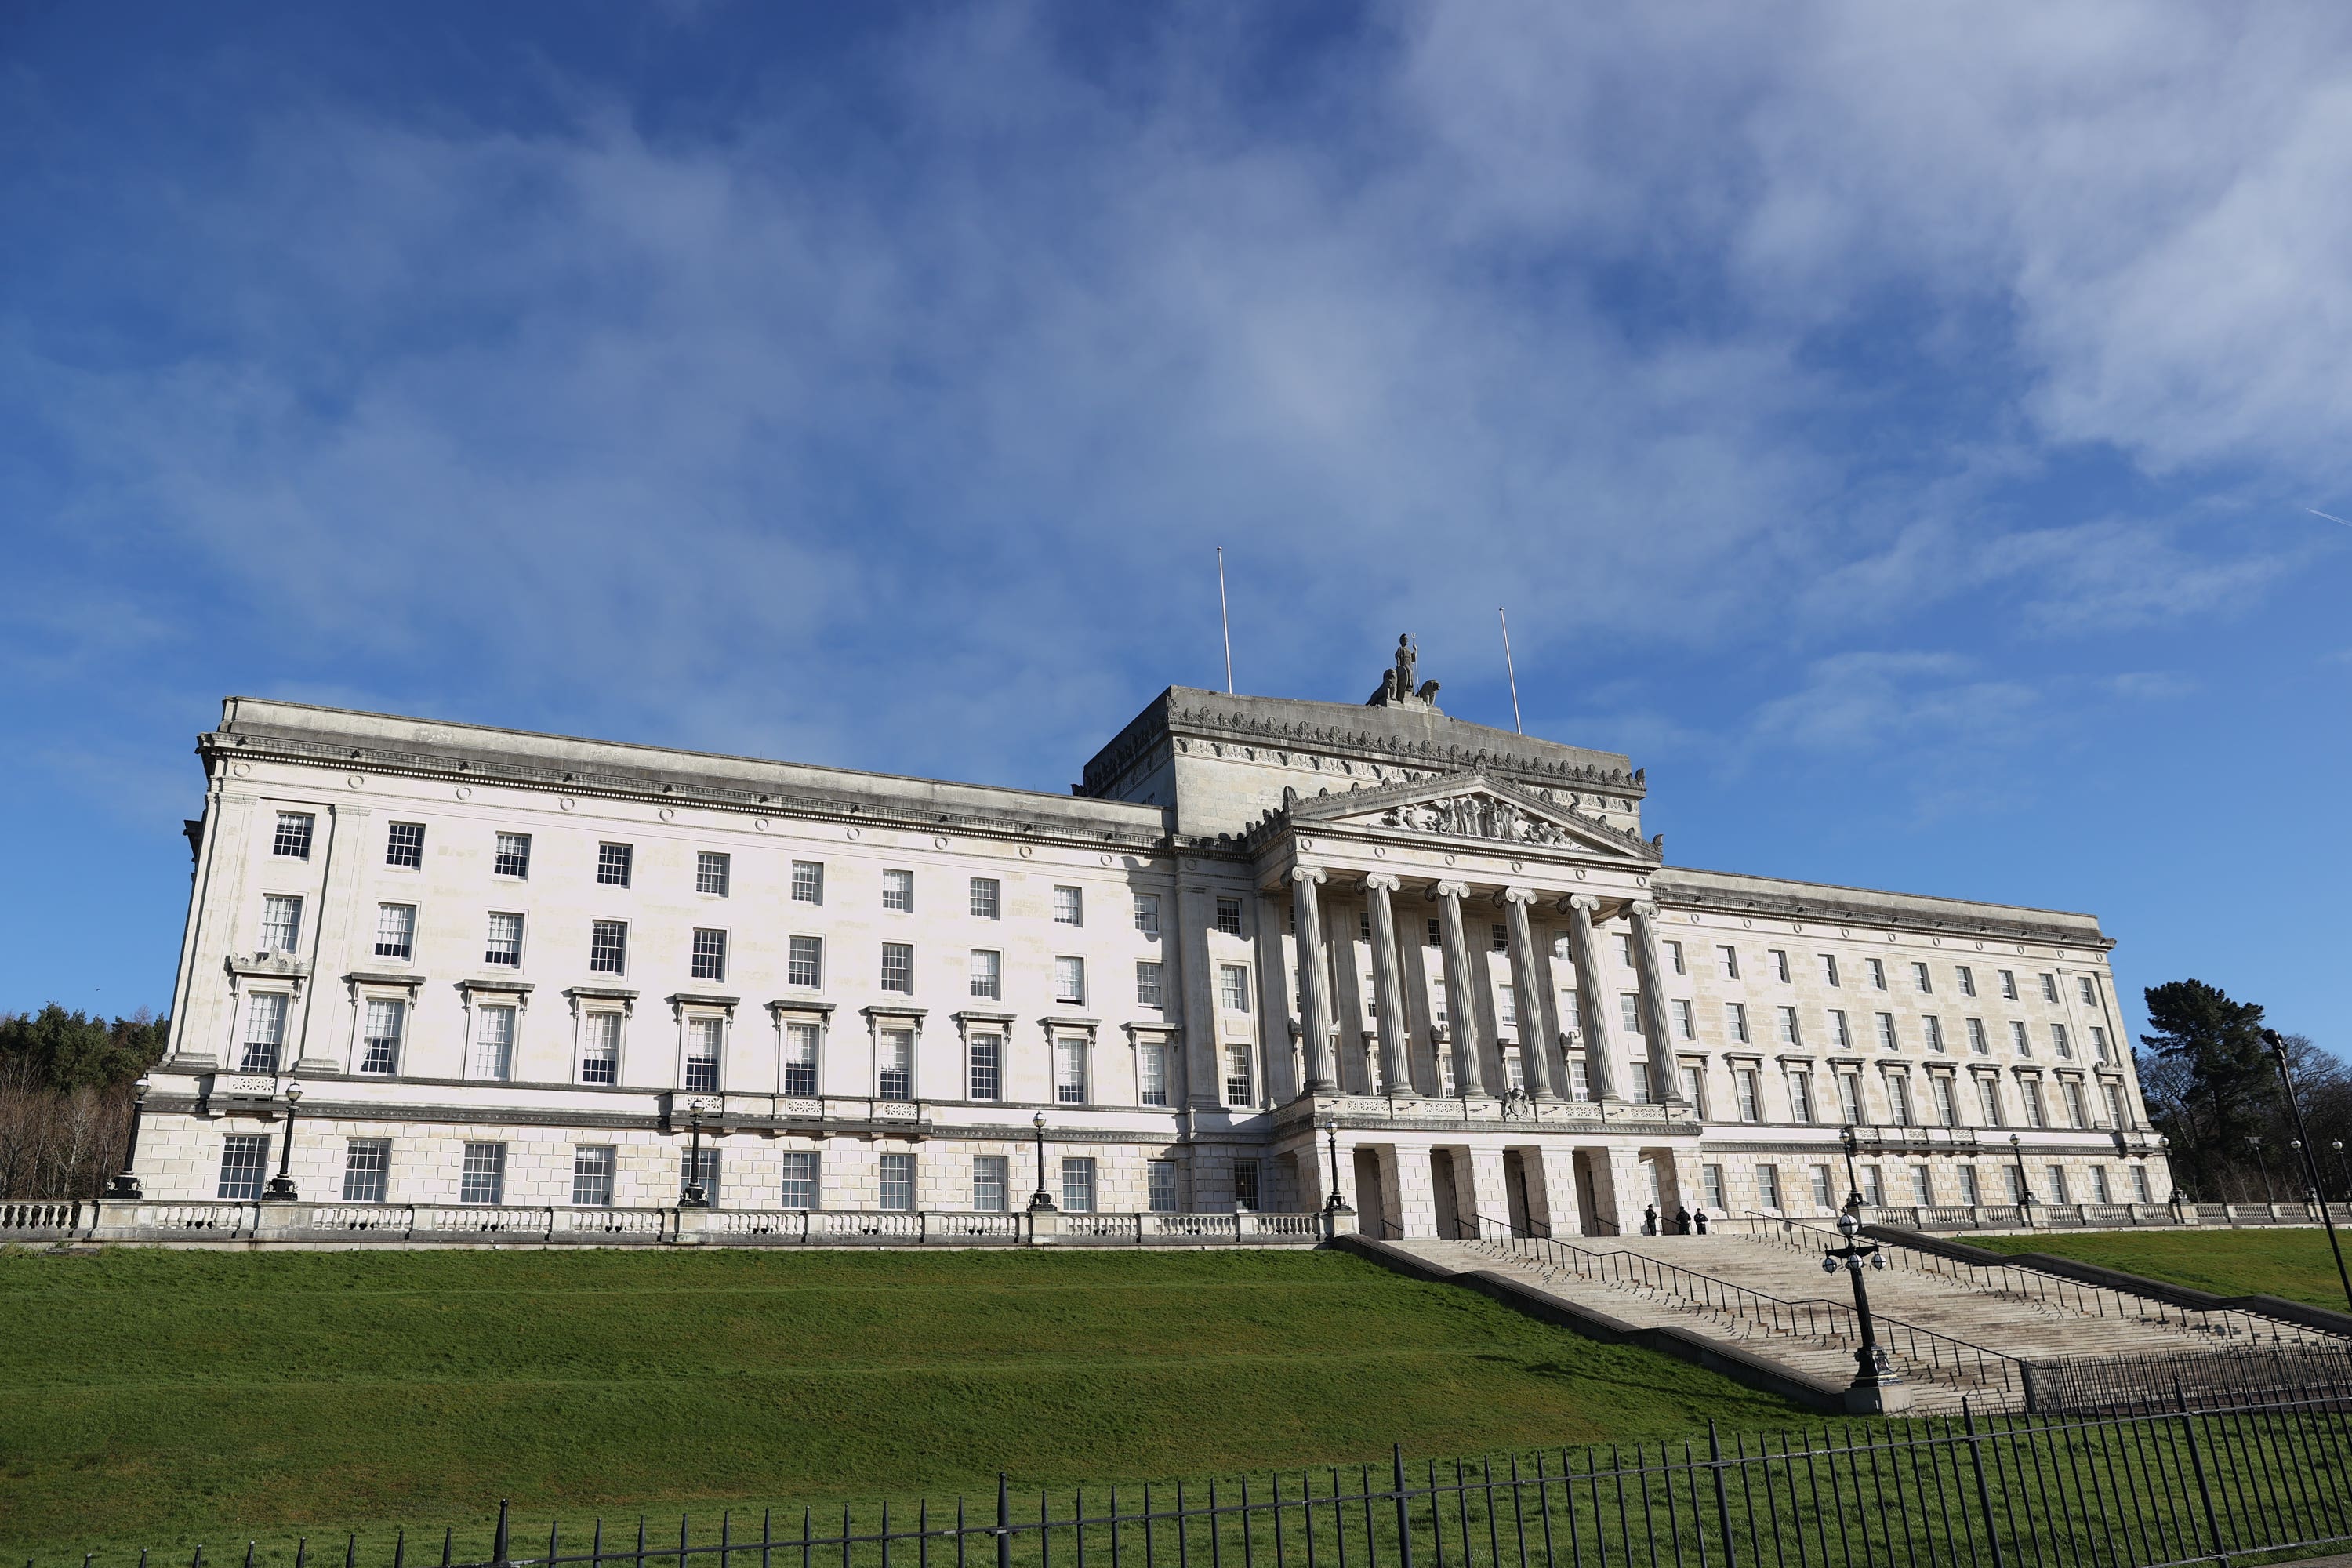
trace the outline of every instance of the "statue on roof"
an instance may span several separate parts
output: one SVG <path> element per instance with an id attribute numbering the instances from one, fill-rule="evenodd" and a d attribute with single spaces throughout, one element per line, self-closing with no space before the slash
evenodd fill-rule
<path id="1" fill-rule="evenodd" d="M 1435 707 L 1434 699 L 1440 684 L 1433 679 L 1417 685 L 1418 649 L 1409 634 L 1400 635 L 1392 666 L 1383 672 L 1381 687 L 1366 702 L 1370 706 Z"/>

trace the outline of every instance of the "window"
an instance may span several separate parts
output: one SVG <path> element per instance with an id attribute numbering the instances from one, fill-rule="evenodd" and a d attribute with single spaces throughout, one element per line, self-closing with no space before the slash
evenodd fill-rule
<path id="1" fill-rule="evenodd" d="M 1052 890 L 1053 919 L 1055 923 L 1074 926 L 1083 926 L 1083 900 L 1082 889 L 1074 886 L 1056 885 Z"/>
<path id="2" fill-rule="evenodd" d="M 908 1153 L 890 1153 L 880 1155 L 877 1185 L 878 1208 L 887 1211 L 911 1211 L 915 1205 L 915 1155 Z"/>
<path id="3" fill-rule="evenodd" d="M 2018 1000 L 2018 992 L 2013 972 L 2006 969 L 1998 971 L 1999 988 L 2000 996 L 2005 1000 Z"/>
<path id="4" fill-rule="evenodd" d="M 1008 1210 L 1009 1157 L 1002 1155 L 979 1155 L 974 1157 L 972 1170 L 972 1209 L 986 1213 L 1001 1213 Z"/>
<path id="5" fill-rule="evenodd" d="M 1925 1044 L 1929 1051 L 1939 1054 L 1945 1051 L 1946 1047 L 1939 1019 L 1934 1016 L 1923 1017 L 1922 1023 Z"/>
<path id="6" fill-rule="evenodd" d="M 1087 1041 L 1080 1037 L 1059 1037 L 1055 1045 L 1055 1100 L 1064 1104 L 1084 1104 L 1087 1102 Z"/>
<path id="7" fill-rule="evenodd" d="M 1978 994 L 1971 967 L 1968 965 L 1958 965 L 1956 970 L 1957 978 L 1961 994 L 1964 997 L 1973 998 Z"/>
<path id="8" fill-rule="evenodd" d="M 1163 1008 L 1164 963 L 1158 962 L 1138 961 L 1135 966 L 1137 1005 L 1141 1008 L 1159 1009 Z"/>
<path id="9" fill-rule="evenodd" d="M 2110 1058 L 2106 1033 L 2101 1026 L 2090 1026 L 2089 1030 L 2095 1061 L 2103 1064 L 2110 1063 Z"/>
<path id="10" fill-rule="evenodd" d="M 819 1173 L 818 1154 L 813 1151 L 787 1151 L 781 1155 L 782 1176 L 780 1193 L 780 1206 L 788 1210 L 811 1210 L 819 1207 Z"/>
<path id="11" fill-rule="evenodd" d="M 1179 1205 L 1176 1165 L 1172 1160 L 1160 1159 L 1147 1161 L 1147 1196 L 1150 1212 L 1166 1214 L 1178 1213 Z"/>
<path id="12" fill-rule="evenodd" d="M 2077 976 L 2080 998 L 2084 1005 L 2096 1005 L 2100 1000 L 2095 979 L 2088 975 Z"/>
<path id="13" fill-rule="evenodd" d="M 477 1008 L 474 1048 L 469 1076 L 478 1079 L 507 1081 L 510 1077 L 517 1009 L 510 1005 L 483 1005 Z"/>
<path id="14" fill-rule="evenodd" d="M 520 967 L 524 916 L 518 913 L 493 913 L 488 916 L 484 961 L 487 964 L 508 967 Z"/>
<path id="15" fill-rule="evenodd" d="M 1886 1096 L 1895 1125 L 1907 1127 L 1915 1124 L 1910 1082 L 1906 1074 L 1889 1074 L 1885 1080 Z"/>
<path id="16" fill-rule="evenodd" d="M 1504 952 L 1508 951 L 1508 927 L 1502 923 L 1495 923 L 1490 926 L 1490 952 Z M 1629 967 L 1632 963 L 1630 939 L 1626 939 L 1626 944 L 1622 950 L 1622 961 Z"/>
<path id="17" fill-rule="evenodd" d="M 1873 988 L 1883 992 L 1888 988 L 1883 960 L 1873 958 L 1865 960 Z"/>
<path id="18" fill-rule="evenodd" d="M 1957 1127 L 1961 1124 L 1956 1102 L 1952 1077 L 1948 1074 L 1937 1074 L 1930 1077 L 1931 1091 L 1941 1124 L 1948 1127 Z"/>
<path id="19" fill-rule="evenodd" d="M 912 944 L 886 942 L 881 945 L 880 973 L 880 989 L 887 993 L 912 994 L 914 990 L 912 970 Z"/>
<path id="20" fill-rule="evenodd" d="M 782 1093 L 792 1096 L 812 1096 L 817 1093 L 817 1058 L 820 1026 L 814 1023 L 799 1022 L 785 1025 L 782 1072 Z"/>
<path id="21" fill-rule="evenodd" d="M 1696 1066 L 1685 1066 L 1680 1069 L 1684 1098 L 1689 1102 L 1696 1115 L 1704 1121 L 1707 1115 L 1703 1070 Z"/>
<path id="22" fill-rule="evenodd" d="M 402 999 L 370 998 L 367 1003 L 362 1039 L 362 1056 L 359 1069 L 362 1073 L 390 1074 L 396 1071 L 400 1046 L 404 1032 L 405 1004 Z"/>
<path id="23" fill-rule="evenodd" d="M 1096 1163 L 1094 1159 L 1084 1157 L 1073 1158 L 1066 1157 L 1061 1162 L 1062 1206 L 1066 1213 L 1089 1213 L 1095 1210 L 1096 1184 Z"/>
<path id="24" fill-rule="evenodd" d="M 1930 1167 L 1924 1164 L 1915 1164 L 1911 1169 L 1914 1204 L 1923 1207 L 1932 1206 L 1935 1202 Z"/>
<path id="25" fill-rule="evenodd" d="M 1683 1039 L 1696 1039 L 1695 1018 L 1691 1001 L 1684 998 L 1674 998 L 1672 1003 L 1677 1032 Z"/>
<path id="26" fill-rule="evenodd" d="M 2026 1183 L 2021 1173 L 2013 1164 L 2001 1167 L 2009 1191 L 2009 1200 L 2011 1205 L 2022 1205 L 2029 1195 Z"/>
<path id="27" fill-rule="evenodd" d="M 2095 1165 L 2091 1168 L 2094 1203 L 2106 1205 L 2113 1202 L 2107 1170 L 2104 1165 Z"/>
<path id="28" fill-rule="evenodd" d="M 528 834 L 500 832 L 496 835 L 493 873 L 497 876 L 525 879 L 529 873 L 531 840 Z"/>
<path id="29" fill-rule="evenodd" d="M 2063 1205 L 2071 1202 L 2064 1168 L 2061 1165 L 2053 1163 L 2045 1168 L 2047 1186 L 2053 1202 Z"/>
<path id="30" fill-rule="evenodd" d="M 1679 976 L 1686 973 L 1685 962 L 1683 944 L 1678 941 L 1669 939 L 1663 943 L 1667 952 L 1673 973 Z M 1561 939 L 1555 939 L 1555 956 L 1567 956 L 1560 951 Z"/>
<path id="31" fill-rule="evenodd" d="M 689 1092 L 711 1092 L 718 1090 L 719 1079 L 719 1058 L 723 1022 L 716 1018 L 699 1018 L 688 1021 L 687 1032 L 684 1089 Z"/>
<path id="32" fill-rule="evenodd" d="M 1580 1057 L 1569 1059 L 1568 1063 L 1570 1084 L 1570 1099 L 1579 1102 L 1590 1102 L 1591 1099 L 1588 1068 L 1585 1060 Z M 1441 1053 L 1441 1061 L 1445 1065 L 1446 1092 L 1450 1095 L 1453 1091 L 1451 1053 Z"/>
<path id="33" fill-rule="evenodd" d="M 724 898 L 730 895 L 731 879 L 731 856 L 725 852 L 698 851 L 696 889 L 698 893 Z"/>
<path id="34" fill-rule="evenodd" d="M 592 923 L 592 939 L 589 968 L 592 972 L 620 974 L 625 971 L 627 927 L 625 921 L 597 921 Z"/>
<path id="35" fill-rule="evenodd" d="M 2055 977 L 2053 973 L 2043 973 L 2038 975 L 2044 1002 L 2054 1004 L 2060 1001 L 2060 997 Z"/>
<path id="36" fill-rule="evenodd" d="M 1215 930 L 1221 933 L 1237 937 L 1243 935 L 1242 916 L 1242 900 L 1238 898 L 1218 897 L 1215 907 Z"/>
<path id="37" fill-rule="evenodd" d="M 823 984 L 823 939 L 815 936 L 793 936 L 788 940 L 787 985 L 814 989 L 821 988 Z"/>
<path id="38" fill-rule="evenodd" d="M 1822 1163 L 1809 1167 L 1809 1181 L 1815 1207 L 1825 1209 L 1834 1206 L 1830 1167 Z"/>
<path id="39" fill-rule="evenodd" d="M 1507 1026 L 1516 1026 L 1518 1021 L 1517 1007 L 1516 987 L 1507 983 L 1497 985 L 1498 1011 L 1498 1023 Z"/>
<path id="40" fill-rule="evenodd" d="M 882 874 L 881 902 L 885 910 L 912 913 L 914 907 L 914 876 L 910 869 L 885 869 Z"/>
<path id="41" fill-rule="evenodd" d="M 1831 1028 L 1831 1037 L 1835 1047 L 1842 1049 L 1852 1049 L 1852 1039 L 1846 1014 L 1843 1009 L 1832 1009 L 1828 1014 Z"/>
<path id="42" fill-rule="evenodd" d="M 1425 945 L 1434 948 L 1443 946 L 1441 921 L 1438 918 L 1433 917 L 1426 920 Z"/>
<path id="43" fill-rule="evenodd" d="M 1248 966 L 1238 964 L 1223 964 L 1219 967 L 1219 1005 L 1224 1012 L 1247 1013 L 1250 1009 L 1248 975 Z"/>
<path id="44" fill-rule="evenodd" d="M 1792 1115 L 1799 1123 L 1811 1124 L 1816 1120 L 1811 1072 L 1793 1068 L 1786 1074 Z"/>
<path id="45" fill-rule="evenodd" d="M 276 1073 L 284 1034 L 289 998 L 287 993 L 268 992 L 254 994 L 249 1001 L 239 1071 L 248 1073 Z"/>
<path id="46" fill-rule="evenodd" d="M 2062 1059 L 2072 1059 L 2074 1053 L 2066 1026 L 2062 1023 L 2053 1023 L 2050 1026 L 2053 1048 L 2056 1056 Z"/>
<path id="47" fill-rule="evenodd" d="M 1989 1077 L 1979 1077 L 1978 1081 L 1980 1103 L 1986 1127 L 1996 1129 L 2004 1126 L 1996 1080 Z"/>
<path id="48" fill-rule="evenodd" d="M 882 1099 L 905 1100 L 911 1097 L 911 1070 L 913 1035 L 911 1030 L 892 1028 L 880 1030 L 877 1056 L 877 1094 Z"/>
<path id="49" fill-rule="evenodd" d="M 1775 1211 L 1782 1208 L 1780 1187 L 1778 1167 L 1770 1164 L 1759 1164 L 1754 1169 L 1755 1182 L 1759 1204 L 1765 1208 Z"/>
<path id="50" fill-rule="evenodd" d="M 1256 1161 L 1236 1161 L 1234 1167 L 1233 1176 L 1236 1210 L 1256 1213 L 1260 1205 L 1259 1166 Z"/>
<path id="51" fill-rule="evenodd" d="M 1882 1168 L 1874 1163 L 1860 1167 L 1863 1195 L 1866 1205 L 1872 1207 L 1885 1206 Z"/>
<path id="52" fill-rule="evenodd" d="M 1706 1207 L 1718 1210 L 1727 1207 L 1723 1165 L 1716 1163 L 1706 1163 L 1702 1166 L 1702 1200 Z"/>
<path id="53" fill-rule="evenodd" d="M 1969 1047 L 1972 1053 L 1982 1056 L 1990 1054 L 1989 1043 L 1982 1020 L 1971 1017 L 1966 1020 L 1966 1028 Z"/>
<path id="54" fill-rule="evenodd" d="M 1801 1044 L 1798 1025 L 1797 1009 L 1792 1005 L 1777 1007 L 1777 1038 L 1780 1044 L 1794 1047 Z"/>
<path id="55" fill-rule="evenodd" d="M 1248 1044 L 1229 1044 L 1224 1048 L 1224 1103 L 1231 1107 L 1244 1107 L 1255 1103 L 1252 1048 Z"/>
<path id="56" fill-rule="evenodd" d="M 1792 977 L 1786 950 L 1771 950 L 1769 953 L 1774 977 L 1781 983 L 1789 983 Z"/>
<path id="57" fill-rule="evenodd" d="M 970 953 L 969 991 L 971 995 L 983 999 L 1003 1000 L 1002 971 L 1002 954 L 996 951 L 974 950 Z"/>
<path id="58" fill-rule="evenodd" d="M 2030 1058 L 2032 1054 L 2030 1037 L 2026 1025 L 2021 1021 L 2012 1021 L 2011 1026 L 2013 1047 L 2019 1056 Z"/>
<path id="59" fill-rule="evenodd" d="M 1633 993 L 1621 994 L 1621 1017 L 1622 1028 L 1627 1035 L 1639 1037 L 1643 1032 L 1641 1021 L 1638 994 Z"/>
<path id="60" fill-rule="evenodd" d="M 1737 1091 L 1740 1120 L 1752 1124 L 1763 1121 L 1760 1100 L 1759 1075 L 1757 1069 L 1750 1068 L 1735 1068 L 1733 1077 Z"/>
<path id="61" fill-rule="evenodd" d="M 230 1134 L 225 1138 L 215 1196 L 225 1200 L 244 1202 L 257 1200 L 261 1194 L 270 1140 L 268 1134 Z"/>
<path id="62" fill-rule="evenodd" d="M 791 894 L 792 901 L 821 906 L 824 901 L 824 866 L 822 862 L 796 860 L 792 864 Z"/>
<path id="63" fill-rule="evenodd" d="M 1160 896 L 1153 892 L 1136 892 L 1133 896 L 1134 921 L 1136 930 L 1140 933 L 1155 937 L 1160 934 Z"/>
<path id="64" fill-rule="evenodd" d="M 416 823 L 394 822 L 389 824 L 385 858 L 386 866 L 413 869 L 421 868 L 425 826 Z"/>
<path id="65" fill-rule="evenodd" d="M 380 904 L 374 945 L 374 956 L 406 962 L 413 956 L 415 906 L 397 904 Z"/>
<path id="66" fill-rule="evenodd" d="M 1642 1059 L 1629 1063 L 1629 1074 L 1633 1100 L 1637 1103 L 1654 1103 L 1648 1061 Z"/>
<path id="67" fill-rule="evenodd" d="M 1822 953 L 1818 955 L 1824 984 L 1832 988 L 1841 986 L 1836 955 L 1829 953 Z"/>
<path id="68" fill-rule="evenodd" d="M 720 1192 L 720 1148 L 706 1147 L 697 1151 L 690 1147 L 680 1151 L 680 1192 L 690 1186 L 700 1186 L 705 1200 L 713 1206 L 719 1205 Z"/>
<path id="69" fill-rule="evenodd" d="M 1055 995 L 1056 1004 L 1084 1005 L 1086 999 L 1085 961 L 1082 957 L 1058 956 L 1055 959 Z"/>
<path id="70" fill-rule="evenodd" d="M 1980 1205 L 1981 1196 L 1978 1173 L 1974 1166 L 1964 1164 L 1957 1167 L 1961 1202 L 1964 1206 L 1974 1207 Z"/>
<path id="71" fill-rule="evenodd" d="M 2108 1083 L 2102 1086 L 2109 1117 L 2109 1127 L 2116 1129 L 2126 1129 L 2130 1125 L 2126 1116 L 2120 1085 Z"/>
<path id="72" fill-rule="evenodd" d="M 1836 1079 L 1843 1121 L 1851 1126 L 1864 1122 L 1864 1113 L 1861 1092 L 1861 1079 L 1858 1074 L 1840 1073 Z"/>
<path id="73" fill-rule="evenodd" d="M 582 1207 L 609 1207 L 613 1205 L 614 1193 L 615 1151 L 613 1146 L 581 1146 L 575 1148 L 572 1194 L 572 1205 Z"/>
<path id="74" fill-rule="evenodd" d="M 277 816 L 272 852 L 273 856 L 308 860 L 310 853 L 315 816 L 307 813 L 278 812 Z"/>
<path id="75" fill-rule="evenodd" d="M 582 1016 L 582 1052 L 580 1068 L 581 1082 L 593 1084 L 615 1083 L 622 1017 L 618 1012 L 585 1012 Z"/>
<path id="76" fill-rule="evenodd" d="M 342 1202 L 381 1204 L 387 1201 L 391 1141 L 385 1138 L 354 1138 L 347 1141 L 341 1192 Z"/>
<path id="77" fill-rule="evenodd" d="M 1925 963 L 1913 963 L 1912 967 L 1916 989 L 1922 994 L 1932 994 L 1932 984 L 1928 965 Z"/>
<path id="78" fill-rule="evenodd" d="M 483 1142 L 465 1143 L 461 1170 L 459 1203 L 494 1205 L 502 1203 L 507 1146 L 504 1142 Z"/>
<path id="79" fill-rule="evenodd" d="M 633 865 L 633 846 L 629 844 L 607 842 L 599 845 L 596 881 L 600 884 L 626 888 L 631 886 Z"/>
<path id="80" fill-rule="evenodd" d="M 1161 1044 L 1145 1043 L 1139 1047 L 1139 1102 L 1144 1106 L 1165 1107 L 1170 1104 L 1167 1070 L 1168 1047 Z"/>
<path id="81" fill-rule="evenodd" d="M 697 929 L 693 931 L 691 945 L 691 976 L 696 979 L 724 982 L 727 971 L 727 933 L 722 930 Z"/>
<path id="82" fill-rule="evenodd" d="M 1737 1043 L 1747 1043 L 1749 1039 L 1745 1005 L 1738 1003 L 1726 1003 L 1725 1007 L 1725 1024 L 1727 1039 Z"/>
<path id="83" fill-rule="evenodd" d="M 1631 968 L 1635 963 L 1631 934 L 1619 932 L 1616 939 L 1622 966 Z M 1497 927 L 1497 931 L 1507 931 L 1505 927 Z"/>
<path id="84" fill-rule="evenodd" d="M 1900 1048 L 1896 1034 L 1895 1019 L 1892 1014 L 1881 1013 L 1876 1016 L 1879 1046 L 1884 1049 L 1892 1051 Z"/>
<path id="85" fill-rule="evenodd" d="M 295 952 L 299 933 L 302 900 L 299 896 L 268 895 L 264 898 L 262 922 L 262 947 L 265 952 L 291 954 Z"/>
<path id="86" fill-rule="evenodd" d="M 2144 1205 L 2153 1203 L 2152 1191 L 2147 1171 L 2144 1166 L 2136 1165 L 2130 1168 L 2137 1202 Z"/>
<path id="87" fill-rule="evenodd" d="M 1730 945 L 1719 945 L 1717 950 L 1722 977 L 1736 980 L 1739 978 L 1737 949 Z"/>
<path id="88" fill-rule="evenodd" d="M 2062 1094 L 2068 1114 L 2070 1126 L 2079 1129 L 2088 1126 L 2081 1082 L 2072 1079 L 2062 1080 Z"/>

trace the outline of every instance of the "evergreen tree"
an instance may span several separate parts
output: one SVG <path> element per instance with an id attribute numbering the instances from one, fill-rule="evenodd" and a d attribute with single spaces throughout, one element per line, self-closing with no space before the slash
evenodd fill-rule
<path id="1" fill-rule="evenodd" d="M 2190 978 L 2147 988 L 2144 994 L 2151 1030 L 2139 1039 L 2171 1071 L 2164 1075 L 2177 1089 L 2175 1126 L 2163 1129 L 2178 1146 L 2184 1144 L 2198 1170 L 2200 1186 L 2209 1186 L 2213 1173 L 2242 1154 L 2246 1137 L 2269 1131 L 2277 1098 L 2276 1079 L 2262 1034 L 2263 1006 L 2237 1003 L 2218 988 Z"/>

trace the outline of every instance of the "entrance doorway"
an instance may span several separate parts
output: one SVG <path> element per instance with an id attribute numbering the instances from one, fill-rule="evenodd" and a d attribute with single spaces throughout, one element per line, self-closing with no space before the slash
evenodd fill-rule
<path id="1" fill-rule="evenodd" d="M 1463 1239 L 1463 1228 L 1456 1188 L 1454 1156 L 1450 1150 L 1432 1150 L 1430 1156 L 1433 1199 L 1437 1234 L 1442 1239 Z"/>
<path id="2" fill-rule="evenodd" d="M 1397 1233 L 1387 1200 L 1379 1152 L 1371 1147 L 1358 1147 L 1353 1153 L 1353 1162 L 1359 1228 L 1364 1234 L 1386 1239 Z"/>
<path id="3" fill-rule="evenodd" d="M 1573 1154 L 1573 1167 L 1583 1234 L 1595 1237 L 1616 1236 L 1621 1232 L 1615 1219 L 1617 1206 L 1611 1173 L 1605 1151 L 1580 1150 Z"/>

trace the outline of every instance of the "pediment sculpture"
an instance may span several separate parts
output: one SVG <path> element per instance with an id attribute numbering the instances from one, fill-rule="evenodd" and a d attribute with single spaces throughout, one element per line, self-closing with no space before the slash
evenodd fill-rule
<path id="1" fill-rule="evenodd" d="M 1581 842 L 1559 825 L 1497 796 L 1475 792 L 1426 802 L 1401 804 L 1389 808 L 1377 818 L 1381 826 L 1411 831 L 1568 847 Z"/>

